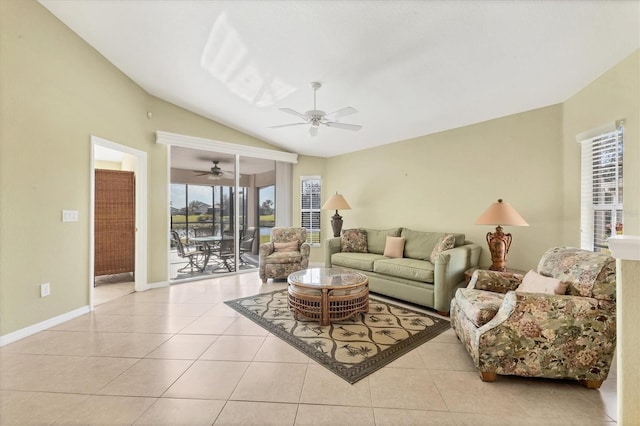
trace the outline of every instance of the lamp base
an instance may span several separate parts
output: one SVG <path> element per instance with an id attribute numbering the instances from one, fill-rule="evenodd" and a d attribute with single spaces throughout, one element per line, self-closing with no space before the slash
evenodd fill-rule
<path id="1" fill-rule="evenodd" d="M 333 236 L 336 237 L 340 237 L 342 227 L 343 223 L 342 217 L 339 215 L 337 209 L 336 212 L 332 217 L 331 223 L 333 231 Z"/>
<path id="2" fill-rule="evenodd" d="M 512 237 L 511 234 L 504 234 L 501 226 L 497 226 L 495 233 L 487 232 L 486 238 L 489 248 L 491 254 L 492 264 L 489 268 L 491 270 L 503 272 L 506 270 L 506 257 L 512 241 Z"/>

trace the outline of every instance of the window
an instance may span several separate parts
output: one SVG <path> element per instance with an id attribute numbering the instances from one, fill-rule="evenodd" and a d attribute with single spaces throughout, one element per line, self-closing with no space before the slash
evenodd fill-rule
<path id="1" fill-rule="evenodd" d="M 170 202 L 171 218 L 171 230 L 178 231 L 180 236 L 188 238 L 214 235 L 219 236 L 225 232 L 232 233 L 234 228 L 234 211 L 233 200 L 234 194 L 233 187 L 184 184 L 171 184 L 171 198 Z M 247 203 L 246 197 L 248 192 L 246 188 L 239 187 L 240 195 L 239 204 L 241 211 Z M 242 214 L 240 218 L 241 230 L 246 228 L 246 214 Z"/>
<path id="2" fill-rule="evenodd" d="M 259 188 L 258 193 L 258 210 L 260 234 L 260 243 L 268 242 L 270 240 L 271 230 L 275 225 L 275 207 L 274 203 L 275 197 L 275 185 L 268 186 Z"/>
<path id="3" fill-rule="evenodd" d="M 623 220 L 623 125 L 620 121 L 614 131 L 602 132 L 594 137 L 582 140 L 581 203 L 581 247 L 586 250 L 601 251 L 608 248 L 607 239 L 611 236 L 622 232 Z"/>
<path id="4" fill-rule="evenodd" d="M 320 245 L 321 238 L 320 233 L 321 201 L 321 180 L 319 176 L 302 176 L 300 189 L 301 193 L 301 226 L 307 229 L 307 242 L 314 246 Z"/>

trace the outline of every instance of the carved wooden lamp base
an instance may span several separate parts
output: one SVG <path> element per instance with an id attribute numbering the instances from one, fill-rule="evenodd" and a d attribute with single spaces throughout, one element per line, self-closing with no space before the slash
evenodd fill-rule
<path id="1" fill-rule="evenodd" d="M 501 226 L 497 226 L 495 233 L 487 232 L 486 238 L 489 248 L 491 254 L 492 264 L 489 269 L 502 272 L 506 270 L 506 257 L 513 238 L 510 233 L 504 234 Z"/>

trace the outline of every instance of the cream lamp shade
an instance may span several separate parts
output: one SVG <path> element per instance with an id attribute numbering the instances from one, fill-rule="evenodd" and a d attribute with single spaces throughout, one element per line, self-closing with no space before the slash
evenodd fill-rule
<path id="1" fill-rule="evenodd" d="M 350 210 L 351 208 L 347 202 L 344 197 L 336 192 L 336 194 L 332 195 L 324 204 L 322 207 L 323 210 L 335 210 L 335 214 L 332 216 L 332 220 L 331 222 L 334 234 L 334 237 L 339 237 L 343 223 L 342 218 L 338 213 L 338 210 Z"/>
<path id="2" fill-rule="evenodd" d="M 323 210 L 350 210 L 351 208 L 347 202 L 341 194 L 335 193 L 337 194 L 332 195 L 330 199 L 326 201 L 322 207 Z"/>
<path id="3" fill-rule="evenodd" d="M 495 225 L 518 226 L 530 226 L 522 217 L 509 203 L 505 202 L 501 199 L 498 199 L 498 201 L 494 203 L 477 219 L 476 224 L 485 225 Z"/>
<path id="4" fill-rule="evenodd" d="M 488 232 L 486 238 L 489 248 L 491 254 L 492 264 L 489 269 L 499 271 L 506 271 L 506 256 L 509 250 L 513 238 L 510 233 L 504 234 L 501 225 L 512 226 L 530 226 L 515 209 L 510 204 L 505 202 L 500 198 L 496 203 L 494 203 L 477 219 L 476 224 L 485 225 L 497 225 L 496 229 L 494 233 Z"/>

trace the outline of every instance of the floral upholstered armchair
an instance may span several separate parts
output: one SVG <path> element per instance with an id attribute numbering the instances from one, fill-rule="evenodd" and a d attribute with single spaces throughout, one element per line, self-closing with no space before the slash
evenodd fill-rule
<path id="1" fill-rule="evenodd" d="M 269 278 L 278 279 L 286 279 L 290 273 L 308 268 L 310 249 L 310 244 L 306 243 L 307 233 L 305 228 L 272 228 L 271 235 L 271 241 L 260 245 L 259 250 L 259 275 L 263 283 L 266 283 Z"/>
<path id="2" fill-rule="evenodd" d="M 468 286 L 457 290 L 451 304 L 451 324 L 473 359 L 483 381 L 494 381 L 497 375 L 510 375 L 578 380 L 588 388 L 599 388 L 608 375 L 616 344 L 616 261 L 608 255 L 571 248 L 557 248 L 546 251 L 538 265 L 537 274 L 532 271 L 525 275 L 476 270 Z M 529 276 L 537 277 L 544 281 L 555 282 L 551 290 L 544 293 L 535 293 L 524 287 Z"/>

